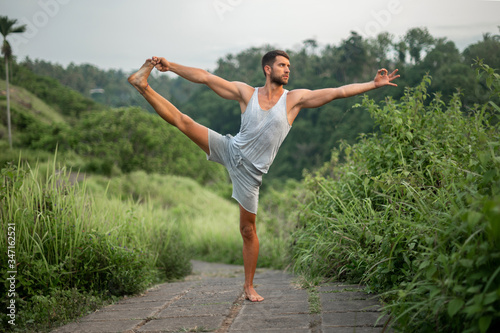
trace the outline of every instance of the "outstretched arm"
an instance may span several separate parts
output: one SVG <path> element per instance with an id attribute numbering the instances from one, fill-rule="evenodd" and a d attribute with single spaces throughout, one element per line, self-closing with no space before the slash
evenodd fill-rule
<path id="1" fill-rule="evenodd" d="M 244 83 L 233 81 L 235 82 L 228 81 L 208 72 L 205 70 L 197 68 L 185 66 L 168 61 L 164 58 L 154 57 L 152 59 L 156 69 L 163 72 L 170 71 L 192 82 L 206 85 L 223 98 L 243 102 L 245 93 L 250 87 Z"/>
<path id="2" fill-rule="evenodd" d="M 319 107 L 335 99 L 351 97 L 386 85 L 397 86 L 395 83 L 392 83 L 393 80 L 400 77 L 397 73 L 397 69 L 390 74 L 388 72 L 385 68 L 378 70 L 378 71 L 373 81 L 362 83 L 351 84 L 335 88 L 331 88 L 315 90 L 297 90 L 296 103 L 295 108 L 299 109 L 306 108 L 314 108 Z"/>

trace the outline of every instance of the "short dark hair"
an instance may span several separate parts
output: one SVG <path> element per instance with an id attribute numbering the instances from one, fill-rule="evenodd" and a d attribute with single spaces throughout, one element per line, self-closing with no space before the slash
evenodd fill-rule
<path id="1" fill-rule="evenodd" d="M 262 61 L 262 68 L 265 76 L 266 74 L 264 68 L 268 65 L 272 67 L 275 61 L 277 56 L 282 56 L 289 60 L 290 60 L 290 58 L 288 54 L 284 51 L 280 50 L 274 50 L 268 52 L 263 56 Z"/>

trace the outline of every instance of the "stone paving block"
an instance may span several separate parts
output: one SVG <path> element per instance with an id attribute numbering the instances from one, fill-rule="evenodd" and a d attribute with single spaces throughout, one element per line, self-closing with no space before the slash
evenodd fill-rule
<path id="1" fill-rule="evenodd" d="M 256 287 L 256 291 L 265 299 L 264 302 L 269 301 L 276 302 L 280 302 L 301 301 L 308 300 L 308 294 L 306 291 L 300 290 L 262 290 Z"/>
<path id="2" fill-rule="evenodd" d="M 202 289 L 208 291 L 212 290 L 215 291 L 222 291 L 239 290 L 243 289 L 243 280 L 242 283 L 237 283 L 231 284 L 226 282 L 222 283 L 212 282 L 204 282 L 199 284 L 192 287 L 192 290 L 198 290 Z"/>
<path id="3" fill-rule="evenodd" d="M 288 328 L 284 331 L 283 329 L 277 328 L 279 329 L 273 328 L 268 328 L 266 329 L 260 329 L 259 331 L 242 329 L 244 330 L 236 330 L 230 329 L 229 328 L 228 333 L 234 332 L 232 333 L 254 333 L 258 332 L 275 333 L 309 333 L 312 331 L 309 329 L 305 329 L 307 328 L 301 329 L 294 329 Z"/>
<path id="4" fill-rule="evenodd" d="M 131 331 L 138 325 L 143 321 L 141 320 L 112 320 L 108 321 L 88 322 L 78 322 L 69 324 L 62 327 L 51 332 L 56 333 L 98 333 L 111 333 L 120 332 Z"/>
<path id="5" fill-rule="evenodd" d="M 325 327 L 322 329 L 322 333 L 380 333 L 383 331 L 383 327 Z M 391 332 L 386 330 L 386 333 Z"/>
<path id="6" fill-rule="evenodd" d="M 240 295 L 228 295 L 220 296 L 216 297 L 194 298 L 182 298 L 173 302 L 171 305 L 174 306 L 189 306 L 193 305 L 226 304 L 232 304 L 236 299 Z"/>
<path id="7" fill-rule="evenodd" d="M 145 319 L 154 315 L 157 311 L 157 309 L 131 309 L 133 310 L 113 311 L 107 311 L 103 310 L 95 312 L 81 319 L 82 322 L 96 321 L 100 321 L 104 320 L 108 321 L 119 320 L 124 320 Z"/>
<path id="8" fill-rule="evenodd" d="M 366 326 L 371 327 L 378 326 L 382 326 L 385 324 L 386 318 L 384 317 L 379 320 L 377 319 L 382 315 L 378 312 L 347 312 L 343 313 L 334 312 L 322 313 L 322 323 L 323 327 L 332 326 Z"/>
<path id="9" fill-rule="evenodd" d="M 187 317 L 192 316 L 196 317 L 201 316 L 211 316 L 218 315 L 227 316 L 231 309 L 231 304 L 222 304 L 214 305 L 210 304 L 208 305 L 196 305 L 179 307 L 177 306 L 170 306 L 163 310 L 158 314 L 154 317 L 157 318 L 180 317 Z"/>
<path id="10" fill-rule="evenodd" d="M 327 300 L 333 301 L 334 300 L 342 301 L 349 300 L 361 300 L 376 299 L 376 296 L 362 292 L 333 292 L 331 293 L 319 293 L 320 297 L 324 297 Z"/>
<path id="11" fill-rule="evenodd" d="M 320 293 L 321 306 L 323 312 L 346 312 L 365 311 L 369 311 L 373 312 L 380 311 L 381 305 L 378 301 L 373 299 L 359 300 L 341 300 L 328 298 L 321 294 Z"/>
<path id="12" fill-rule="evenodd" d="M 141 332 L 146 332 L 150 333 L 157 332 L 193 332 L 214 331 L 220 327 L 224 319 L 224 316 L 205 316 L 201 317 L 191 317 L 169 318 L 151 320 L 136 331 Z"/>
<path id="13" fill-rule="evenodd" d="M 260 304 L 252 303 L 248 302 L 249 304 L 245 303 L 240 312 L 240 315 L 258 315 L 262 316 L 267 315 L 292 314 L 296 313 L 309 314 L 309 306 L 308 302 L 290 302 L 282 303 L 284 302 L 273 303 L 264 301 Z"/>
<path id="14" fill-rule="evenodd" d="M 124 304 L 147 303 L 162 303 L 164 304 L 169 302 L 176 297 L 161 297 L 157 295 L 149 295 L 147 296 L 142 296 L 128 299 L 120 301 L 120 304 Z"/>
<path id="15" fill-rule="evenodd" d="M 126 310 L 149 309 L 158 309 L 164 306 L 164 305 L 168 302 L 163 300 L 161 301 L 147 301 L 139 302 L 141 301 L 131 302 L 119 302 L 115 304 L 110 305 L 102 309 L 102 311 L 122 311 Z"/>
<path id="16" fill-rule="evenodd" d="M 177 291 L 187 289 L 193 286 L 194 282 L 189 281 L 191 282 L 167 282 L 160 284 L 157 285 L 148 289 L 147 292 L 158 291 L 162 292 L 165 291 Z"/>
<path id="17" fill-rule="evenodd" d="M 226 279 L 222 280 L 218 279 L 208 280 L 204 279 L 206 280 L 201 281 L 192 287 L 193 289 L 202 288 L 208 290 L 225 290 L 238 289 L 242 289 L 243 287 L 244 280 L 232 279 Z"/>
<path id="18" fill-rule="evenodd" d="M 284 276 L 280 276 L 276 277 L 268 276 L 270 277 L 260 278 L 254 278 L 254 286 L 278 285 L 290 285 L 293 281 L 293 280 L 289 278 Z"/>
<path id="19" fill-rule="evenodd" d="M 331 292 L 336 291 L 340 292 L 343 291 L 363 291 L 366 287 L 362 285 L 353 284 L 355 285 L 343 284 L 335 284 L 333 285 L 324 285 L 320 287 L 320 292 Z"/>
<path id="20" fill-rule="evenodd" d="M 297 286 L 293 285 L 290 283 L 282 283 L 278 284 L 274 283 L 268 283 L 264 284 L 254 284 L 255 289 L 266 290 L 303 290 Z"/>
<path id="21" fill-rule="evenodd" d="M 234 290 L 205 290 L 199 289 L 201 290 L 194 290 L 187 293 L 182 297 L 185 299 L 189 299 L 196 298 L 200 299 L 205 298 L 216 298 L 221 297 L 223 298 L 228 297 L 232 297 L 234 298 L 241 294 L 243 291 L 242 289 Z"/>
<path id="22" fill-rule="evenodd" d="M 239 314 L 236 318 L 230 328 L 230 331 L 247 330 L 247 331 L 260 332 L 270 328 L 283 332 L 287 332 L 291 329 L 309 329 L 310 318 L 309 314 L 278 315 L 274 316 L 270 315 L 264 316 L 255 316 L 243 315 Z"/>

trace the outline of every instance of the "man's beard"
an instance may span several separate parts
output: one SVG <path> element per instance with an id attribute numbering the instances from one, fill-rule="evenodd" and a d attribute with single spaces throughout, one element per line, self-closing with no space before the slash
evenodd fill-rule
<path id="1" fill-rule="evenodd" d="M 271 82 L 274 83 L 285 86 L 288 82 L 282 77 L 273 75 L 273 73 L 271 73 Z"/>

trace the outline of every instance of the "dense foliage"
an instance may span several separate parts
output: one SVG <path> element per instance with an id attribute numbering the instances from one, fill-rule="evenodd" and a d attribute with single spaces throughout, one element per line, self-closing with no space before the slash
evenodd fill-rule
<path id="1" fill-rule="evenodd" d="M 460 93 L 454 94 L 448 103 L 444 103 L 439 94 L 430 97 L 428 90 L 432 78 L 428 76 L 415 88 L 407 88 L 400 102 L 389 98 L 381 105 L 366 97 L 361 105 L 368 110 L 380 129 L 379 133 L 363 136 L 358 144 L 342 146 L 346 156 L 346 163 L 338 164 L 338 150 L 333 154 L 332 161 L 306 179 L 310 194 L 300 228 L 295 234 L 294 258 L 297 271 L 310 276 L 320 276 L 366 283 L 371 290 L 383 293 L 386 304 L 385 310 L 390 312 L 395 325 L 407 332 L 485 332 L 500 328 L 500 134 L 498 120 L 500 109 L 495 102 L 474 106 L 464 115 Z M 492 90 L 491 98 L 498 99 L 500 92 L 500 76 L 487 66 L 480 64 L 486 83 Z"/>

